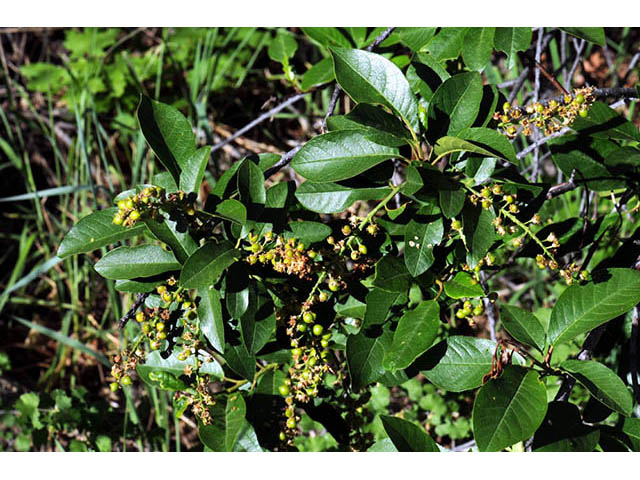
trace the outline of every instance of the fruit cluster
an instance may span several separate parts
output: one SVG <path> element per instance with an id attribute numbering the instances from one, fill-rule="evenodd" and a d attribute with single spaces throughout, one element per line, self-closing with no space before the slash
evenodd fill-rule
<path id="1" fill-rule="evenodd" d="M 112 220 L 115 225 L 120 225 L 128 227 L 134 225 L 140 219 L 142 215 L 153 215 L 158 201 L 163 198 L 165 194 L 163 189 L 159 187 L 146 187 L 139 193 L 120 200 L 117 203 L 118 210 Z"/>
<path id="2" fill-rule="evenodd" d="M 270 264 L 275 271 L 297 276 L 302 279 L 310 280 L 313 266 L 318 254 L 312 249 L 307 249 L 306 246 L 295 238 L 286 239 L 280 235 L 276 235 L 270 231 L 261 236 L 251 233 L 248 235 L 249 245 L 244 249 L 251 253 L 246 257 L 246 261 L 251 265 L 258 263 L 265 265 Z"/>
<path id="3" fill-rule="evenodd" d="M 472 302 L 469 298 L 463 302 L 462 307 L 457 310 L 455 314 L 457 318 L 461 319 L 478 316 L 482 315 L 484 311 L 484 307 L 482 301 L 480 300 L 477 302 Z"/>
<path id="4" fill-rule="evenodd" d="M 570 126 L 577 116 L 586 117 L 590 107 L 596 100 L 594 87 L 583 87 L 574 90 L 571 94 L 567 94 L 558 99 L 552 99 L 546 102 L 536 102 L 523 107 L 516 107 L 507 102 L 503 104 L 502 111 L 495 111 L 493 119 L 499 122 L 498 126 L 507 137 L 514 138 L 518 133 L 519 129 L 517 125 L 521 126 L 521 133 L 527 136 L 533 134 L 532 126 L 536 127 L 548 136 L 558 131 L 565 126 Z"/>

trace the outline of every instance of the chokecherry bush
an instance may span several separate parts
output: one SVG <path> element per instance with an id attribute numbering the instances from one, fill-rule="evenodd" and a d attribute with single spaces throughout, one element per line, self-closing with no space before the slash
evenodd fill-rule
<path id="1" fill-rule="evenodd" d="M 268 53 L 281 64 L 293 91 L 311 90 L 335 84 L 334 99 L 344 92 L 355 107 L 345 114 L 328 115 L 323 131 L 286 155 L 262 154 L 235 161 L 209 189 L 201 188 L 212 147 L 199 147 L 191 124 L 176 108 L 142 96 L 137 113 L 143 135 L 165 171 L 115 197 L 113 207 L 96 211 L 75 224 L 58 249 L 60 258 L 120 243 L 95 264 L 96 271 L 133 299 L 133 307 L 121 322 L 133 338 L 114 359 L 109 381 L 115 393 L 141 382 L 172 392 L 174 413 L 178 419 L 188 408 L 198 421 L 198 435 L 206 449 L 216 451 L 294 451 L 303 413 L 322 425 L 343 451 L 447 451 L 425 425 L 390 414 L 378 416 L 387 438 L 373 442 L 369 404 L 375 384 L 393 388 L 415 378 L 435 386 L 434 392 L 468 392 L 473 450 L 637 450 L 639 443 L 636 305 L 640 302 L 639 235 L 637 228 L 640 154 L 638 127 L 610 107 L 611 97 L 638 97 L 633 88 L 604 89 L 586 85 L 564 90 L 545 69 L 554 86 L 519 102 L 487 80 L 493 57 L 505 62 L 506 68 L 544 69 L 534 55 L 547 34 L 544 28 L 414 28 L 373 30 L 375 35 L 351 41 L 340 29 L 316 28 L 303 31 L 329 53 L 300 80 L 289 61 L 296 49 L 295 40 L 283 31 Z M 563 30 L 593 45 L 604 43 L 603 28 Z M 282 169 L 293 169 L 299 181 L 277 180 Z M 596 348 L 600 339 L 612 345 L 601 353 Z"/>

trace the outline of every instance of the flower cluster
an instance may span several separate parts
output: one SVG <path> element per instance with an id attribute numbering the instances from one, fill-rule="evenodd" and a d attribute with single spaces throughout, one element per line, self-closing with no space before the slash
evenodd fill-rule
<path id="1" fill-rule="evenodd" d="M 132 226 L 140 219 L 143 214 L 153 216 L 156 209 L 158 200 L 164 197 L 164 189 L 157 187 L 146 187 L 139 193 L 124 199 L 119 200 L 117 204 L 118 210 L 113 218 L 114 225 L 122 225 L 127 227 Z"/>
<path id="2" fill-rule="evenodd" d="M 552 99 L 547 102 L 538 102 L 522 107 L 515 107 L 506 101 L 501 111 L 495 111 L 493 119 L 498 121 L 503 133 L 510 138 L 514 138 L 519 131 L 518 124 L 521 128 L 521 132 L 526 136 L 532 135 L 532 126 L 536 126 L 546 137 L 558 131 L 563 127 L 571 125 L 577 116 L 586 117 L 590 107 L 596 100 L 594 87 L 583 87 L 574 90 L 572 94 L 567 94 L 558 100 Z"/>

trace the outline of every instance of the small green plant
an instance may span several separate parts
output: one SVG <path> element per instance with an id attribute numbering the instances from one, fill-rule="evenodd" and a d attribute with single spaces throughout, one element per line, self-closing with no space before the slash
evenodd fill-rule
<path id="1" fill-rule="evenodd" d="M 312 69 L 323 68 L 315 87 L 334 79 L 355 105 L 348 114 L 328 116 L 326 130 L 289 154 L 246 156 L 226 169 L 204 199 L 201 186 L 212 148 L 198 147 L 191 123 L 175 108 L 142 95 L 137 113 L 142 133 L 165 171 L 115 197 L 113 206 L 84 217 L 68 232 L 57 253 L 62 258 L 124 241 L 94 264 L 99 275 L 114 281 L 117 291 L 138 295 L 133 309 L 122 321 L 136 336 L 115 359 L 108 382 L 115 392 L 140 382 L 171 392 L 176 418 L 189 409 L 197 419 L 199 439 L 212 451 L 314 449 L 436 451 L 472 439 L 481 452 L 520 448 L 582 450 L 607 449 L 612 439 L 633 449 L 639 422 L 634 414 L 634 399 L 626 381 L 602 362 L 582 357 L 560 359 L 554 352 L 592 337 L 613 320 L 632 311 L 640 301 L 640 275 L 628 251 L 637 234 L 631 232 L 637 209 L 640 132 L 602 101 L 611 93 L 588 87 L 577 89 L 566 98 L 513 107 L 495 86 L 483 85 L 482 73 L 495 50 L 506 52 L 509 65 L 531 45 L 530 28 L 464 29 L 416 29 L 378 30 L 369 50 L 363 49 L 371 32 L 350 29 L 350 39 L 339 29 L 304 29 L 329 55 L 298 80 L 290 62 L 297 43 L 281 30 L 269 50 L 293 88 L 303 88 Z M 556 301 L 548 314 L 520 307 L 499 291 L 499 278 L 516 264 Z M 614 426 L 601 421 L 584 423 L 577 405 L 567 402 L 576 381 L 620 420 Z M 599 203 L 592 217 L 578 211 L 557 219 L 548 203 L 573 190 L 598 193 Z M 526 156 L 547 142 L 554 168 L 569 180 L 556 185 L 539 179 L 538 159 Z M 371 52 L 377 45 L 399 45 L 411 54 L 408 61 Z M 556 135 L 563 125 L 572 132 L 531 145 L 509 141 L 521 135 Z M 287 164 L 304 182 L 266 181 Z M 601 29 L 584 29 L 576 34 L 597 43 Z M 333 441 L 312 441 L 309 432 L 328 431 Z M 522 174 L 529 162 L 536 170 L 530 182 Z M 621 207 L 636 204 L 623 215 Z"/>

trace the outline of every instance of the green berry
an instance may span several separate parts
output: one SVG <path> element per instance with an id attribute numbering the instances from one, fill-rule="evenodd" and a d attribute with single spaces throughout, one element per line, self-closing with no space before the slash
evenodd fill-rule
<path id="1" fill-rule="evenodd" d="M 541 113 L 544 111 L 544 106 L 541 104 L 537 104 L 536 107 L 536 112 Z"/>
<path id="2" fill-rule="evenodd" d="M 260 251 L 261 247 L 258 243 L 253 243 L 250 248 L 250 250 L 254 253 L 256 253 Z"/>
<path id="3" fill-rule="evenodd" d="M 297 251 L 301 252 L 305 250 L 305 245 L 303 243 L 299 243 L 296 248 Z"/>
<path id="4" fill-rule="evenodd" d="M 124 219 L 123 218 L 120 214 L 115 214 L 112 221 L 114 224 L 119 226 L 123 224 Z"/>
<path id="5" fill-rule="evenodd" d="M 588 112 L 587 109 L 583 109 L 585 108 L 581 109 L 580 108 L 579 113 L 580 117 L 586 118 L 588 116 Z"/>
<path id="6" fill-rule="evenodd" d="M 368 251 L 366 246 L 364 244 L 360 244 L 358 248 L 358 250 L 361 254 L 366 255 Z"/>
<path id="7" fill-rule="evenodd" d="M 510 110 L 511 106 L 509 102 L 505 102 L 503 105 L 503 112 L 506 113 Z"/>
<path id="8" fill-rule="evenodd" d="M 118 209 L 123 211 L 127 209 L 126 202 L 124 199 L 121 200 L 117 202 Z"/>
<path id="9" fill-rule="evenodd" d="M 344 235 L 347 236 L 351 234 L 351 227 L 348 225 L 344 225 L 341 230 Z"/>
<path id="10" fill-rule="evenodd" d="M 288 385 L 284 384 L 279 387 L 279 391 L 282 396 L 286 396 L 290 393 L 290 389 Z"/>
<path id="11" fill-rule="evenodd" d="M 138 323 L 142 323 L 145 319 L 145 316 L 143 312 L 142 311 L 138 311 L 136 315 L 136 320 Z"/>
<path id="12" fill-rule="evenodd" d="M 584 102 L 585 100 L 584 95 L 580 94 L 579 94 L 575 97 L 575 101 L 579 104 L 585 103 Z"/>
<path id="13" fill-rule="evenodd" d="M 462 223 L 458 220 L 453 220 L 451 225 L 452 229 L 456 230 L 460 230 L 462 227 Z"/>
<path id="14" fill-rule="evenodd" d="M 149 323 L 144 323 L 142 327 L 143 332 L 146 334 L 150 333 L 151 329 L 151 327 Z"/>
<path id="15" fill-rule="evenodd" d="M 130 197 L 125 200 L 125 206 L 127 210 L 130 210 L 134 208 L 134 204 L 132 198 Z"/>
<path id="16" fill-rule="evenodd" d="M 125 375 L 121 380 L 122 385 L 126 386 L 130 386 L 132 384 L 132 380 L 130 376 L 129 375 Z"/>
<path id="17" fill-rule="evenodd" d="M 328 299 L 328 295 L 326 292 L 322 291 L 321 291 L 318 296 L 318 300 L 321 302 L 326 302 Z"/>
<path id="18" fill-rule="evenodd" d="M 150 348 L 153 350 L 157 350 L 161 347 L 162 343 L 161 341 L 155 340 L 150 343 Z"/>
<path id="19" fill-rule="evenodd" d="M 163 340 L 167 338 L 166 332 L 163 331 L 158 333 L 157 336 L 158 339 Z"/>
<path id="20" fill-rule="evenodd" d="M 288 419 L 286 423 L 287 428 L 292 429 L 296 428 L 296 422 L 295 418 L 292 417 Z"/>
<path id="21" fill-rule="evenodd" d="M 477 305 L 473 310 L 473 314 L 474 316 L 478 316 L 482 314 L 483 313 L 483 309 L 482 305 Z"/>
<path id="22" fill-rule="evenodd" d="M 456 311 L 456 317 L 461 319 L 465 317 L 465 313 L 463 309 L 460 309 Z"/>
<path id="23" fill-rule="evenodd" d="M 284 442 L 286 440 L 286 436 L 285 432 L 282 432 L 282 430 L 279 434 L 279 439 Z"/>
<path id="24" fill-rule="evenodd" d="M 120 385 L 116 382 L 111 382 L 113 383 L 110 383 L 109 387 L 112 392 L 116 392 L 118 390 L 119 386 Z"/>
<path id="25" fill-rule="evenodd" d="M 375 224 L 369 224 L 367 227 L 367 232 L 371 235 L 376 235 L 378 228 Z"/>
<path id="26" fill-rule="evenodd" d="M 336 280 L 332 279 L 333 280 L 330 280 L 328 284 L 328 288 L 333 292 L 335 292 L 339 290 L 339 284 Z"/>
<path id="27" fill-rule="evenodd" d="M 309 358 L 308 362 L 307 362 L 310 367 L 314 367 L 317 362 L 317 357 L 313 357 Z"/>
<path id="28" fill-rule="evenodd" d="M 297 325 L 297 330 L 302 333 L 304 333 L 307 329 L 307 325 L 303 323 Z"/>
<path id="29" fill-rule="evenodd" d="M 134 210 L 129 213 L 129 218 L 133 221 L 135 221 L 139 219 L 140 217 L 140 213 L 138 210 Z"/>
<path id="30" fill-rule="evenodd" d="M 360 256 L 359 252 L 354 250 L 353 252 L 352 250 L 350 256 L 353 261 L 357 261 L 358 260 Z"/>
<path id="31" fill-rule="evenodd" d="M 165 330 L 166 326 L 164 322 L 158 322 L 156 325 L 156 330 L 159 332 L 161 332 Z"/>
<path id="32" fill-rule="evenodd" d="M 329 345 L 329 340 L 325 339 L 322 339 L 320 343 L 323 348 L 327 348 Z"/>
<path id="33" fill-rule="evenodd" d="M 303 321 L 308 324 L 311 323 L 312 323 L 315 321 L 316 315 L 312 312 L 311 312 L 308 311 L 303 314 Z"/>
<path id="34" fill-rule="evenodd" d="M 324 327 L 320 324 L 315 324 L 312 329 L 313 334 L 316 336 L 321 336 L 324 330 Z"/>
<path id="35" fill-rule="evenodd" d="M 307 253 L 307 254 L 309 258 L 314 259 L 315 259 L 317 255 L 315 251 L 311 250 Z"/>
<path id="36" fill-rule="evenodd" d="M 298 357 L 302 354 L 302 350 L 299 348 L 296 348 L 292 349 L 292 354 L 294 357 Z"/>
<path id="37" fill-rule="evenodd" d="M 173 299 L 173 295 L 170 293 L 165 291 L 162 295 L 162 299 L 167 303 L 171 303 Z"/>

